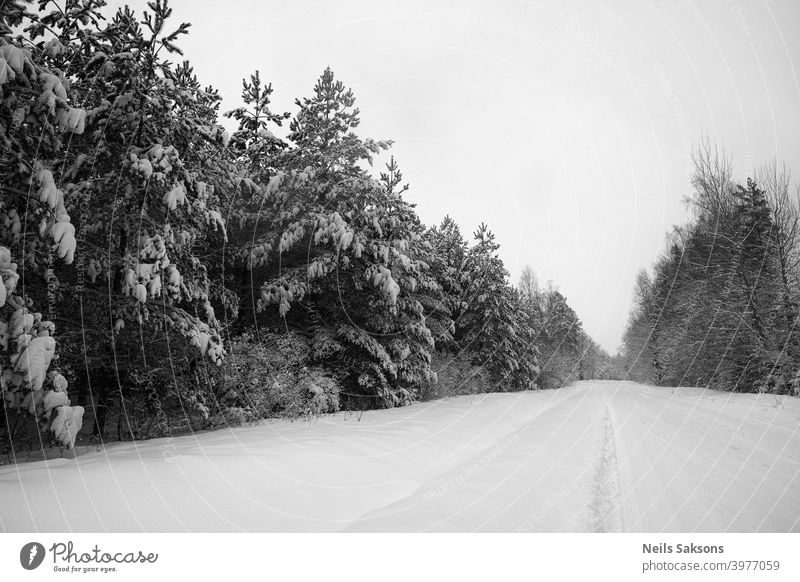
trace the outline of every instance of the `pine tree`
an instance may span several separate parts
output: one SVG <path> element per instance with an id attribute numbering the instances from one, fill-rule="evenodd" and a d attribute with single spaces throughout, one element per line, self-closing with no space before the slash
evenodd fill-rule
<path id="1" fill-rule="evenodd" d="M 245 105 L 227 112 L 225 116 L 237 120 L 240 128 L 231 136 L 230 146 L 244 158 L 252 175 L 263 180 L 265 172 L 271 171 L 269 165 L 273 158 L 284 150 L 288 144 L 273 134 L 272 128 L 282 126 L 283 121 L 290 117 L 289 113 L 273 113 L 270 106 L 273 89 L 271 83 L 265 85 L 261 79 L 260 72 L 256 71 L 248 80 L 242 80 L 242 100 Z"/>
<path id="2" fill-rule="evenodd" d="M 225 147 L 226 135 L 215 119 L 220 97 L 211 89 L 202 89 L 187 62 L 175 66 L 160 55 L 181 54 L 175 43 L 190 27 L 182 23 L 170 32 L 166 29 L 171 10 L 164 1 L 151 2 L 140 21 L 129 8 L 120 9 L 107 23 L 100 15 L 102 2 L 69 0 L 62 6 L 43 1 L 39 12 L 27 16 L 30 54 L 21 64 L 27 83 L 3 86 L 9 109 L 8 156 L 2 161 L 6 187 L 19 193 L 6 201 L 5 212 L 38 227 L 11 241 L 11 252 L 25 252 L 26 290 L 39 301 L 48 296 L 61 337 L 61 364 L 84 384 L 93 400 L 115 393 L 124 399 L 131 392 L 130 373 L 151 373 L 163 364 L 179 365 L 200 356 L 219 364 L 224 354 L 214 305 L 233 307 L 236 300 L 210 275 L 220 262 L 207 254 L 225 241 L 226 227 L 221 210 L 223 192 L 235 186 Z M 175 378 L 175 368 L 163 368 L 164 379 Z M 24 193 L 30 190 L 37 193 L 35 204 Z"/>
<path id="3" fill-rule="evenodd" d="M 411 401 L 419 384 L 431 378 L 429 351 L 434 344 L 418 294 L 437 286 L 427 273 L 427 265 L 417 257 L 423 230 L 412 206 L 401 197 L 405 188 L 397 189 L 401 178 L 393 160 L 379 181 L 363 169 L 374 155 L 386 150 L 391 143 L 360 139 L 354 132 L 360 122 L 352 93 L 326 69 L 314 88 L 314 96 L 297 102 L 301 110 L 291 121 L 288 139 L 295 145 L 280 156 L 280 168 L 262 188 L 264 223 L 253 246 L 249 268 L 263 277 L 258 307 L 268 313 L 267 325 L 300 330 L 309 336 L 312 359 L 339 377 L 352 406 L 393 406 Z"/>
<path id="4" fill-rule="evenodd" d="M 68 383 L 58 369 L 47 371 L 57 359 L 53 310 L 46 315 L 34 310 L 34 288 L 45 289 L 55 282 L 51 267 L 56 259 L 73 264 L 75 251 L 75 229 L 66 205 L 64 191 L 57 186 L 51 171 L 38 160 L 52 159 L 62 152 L 61 130 L 82 131 L 80 110 L 72 107 L 67 92 L 69 85 L 52 64 L 59 59 L 64 47 L 57 38 L 34 47 L 25 35 L 14 36 L 14 31 L 33 17 L 22 2 L 3 3 L 0 15 L 0 138 L 3 146 L 0 161 L 3 194 L 0 205 L 0 345 L 3 351 L 0 361 L 0 383 L 6 436 L 12 447 L 14 443 L 13 427 L 20 412 L 29 414 L 48 430 L 59 445 L 71 448 L 81 427 L 84 411 L 81 406 L 72 406 L 67 393 Z M 32 229 L 28 224 L 44 220 L 48 229 Z"/>
<path id="5" fill-rule="evenodd" d="M 550 386 L 567 384 L 579 378 L 579 366 L 582 330 L 581 323 L 576 313 L 569 305 L 565 297 L 556 288 L 551 288 L 546 291 L 543 302 L 542 323 L 537 335 L 537 342 L 540 346 L 542 366 L 542 385 Z"/>
<path id="6" fill-rule="evenodd" d="M 234 292 L 240 304 L 251 308 L 237 314 L 236 327 L 240 331 L 248 328 L 253 324 L 256 314 L 254 309 L 260 292 L 257 281 L 263 280 L 267 255 L 271 250 L 267 241 L 270 239 L 269 200 L 272 193 L 267 191 L 270 180 L 283 174 L 284 156 L 289 147 L 288 143 L 273 134 L 291 114 L 273 112 L 270 105 L 273 91 L 272 85 L 263 83 L 259 70 L 248 79 L 243 79 L 241 96 L 244 106 L 225 112 L 225 116 L 237 120 L 239 125 L 232 137 L 229 144 L 235 155 L 238 175 L 237 188 L 230 197 L 227 223 L 229 238 L 225 260 L 226 274 L 226 286 Z"/>
<path id="7" fill-rule="evenodd" d="M 456 321 L 462 316 L 464 308 L 464 289 L 466 260 L 468 249 L 468 245 L 455 221 L 449 215 L 444 217 L 440 225 L 429 228 L 424 237 L 430 248 L 428 261 L 432 275 L 441 291 L 437 296 L 429 295 L 431 303 L 426 311 L 437 348 L 454 352 L 458 351 L 458 345 L 455 341 Z"/>
<path id="8" fill-rule="evenodd" d="M 468 250 L 462 283 L 464 287 L 463 301 L 463 315 L 456 320 L 456 336 L 460 349 L 471 352 L 473 363 L 488 368 L 498 390 L 516 390 L 533 388 L 539 371 L 536 346 L 534 342 L 534 332 L 528 324 L 519 292 L 508 284 L 508 275 L 498 254 L 499 246 L 494 236 L 485 224 L 481 224 L 474 234 L 475 245 Z"/>

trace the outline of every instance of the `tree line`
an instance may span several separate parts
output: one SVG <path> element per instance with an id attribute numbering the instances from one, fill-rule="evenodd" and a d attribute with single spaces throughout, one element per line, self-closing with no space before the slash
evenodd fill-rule
<path id="1" fill-rule="evenodd" d="M 170 26 L 171 9 L 163 0 L 150 1 L 142 16 L 125 7 L 107 17 L 102 0 L 13 0 L 0 4 L 0 188 L 0 374 L 3 409 L 0 446 L 4 452 L 20 447 L 73 446 L 78 433 L 104 438 L 145 438 L 266 418 L 402 405 L 416 400 L 479 391 L 549 388 L 601 374 L 608 356 L 584 333 L 579 318 L 556 288 L 540 288 L 530 268 L 517 286 L 511 284 L 492 231 L 481 223 L 469 240 L 450 216 L 434 227 L 425 227 L 409 201 L 399 164 L 390 156 L 384 171 L 374 172 L 371 165 L 388 151 L 392 143 L 358 136 L 359 114 L 353 93 L 327 68 L 294 114 L 272 111 L 272 87 L 256 72 L 242 82 L 243 106 L 224 113 L 238 126 L 230 137 L 220 123 L 221 95 L 200 82 L 189 63 L 168 60 L 182 55 L 177 43 L 191 25 Z"/>
<path id="2" fill-rule="evenodd" d="M 733 167 L 729 159 L 707 140 L 694 152 L 693 195 L 688 199 L 693 219 L 670 232 L 665 249 L 650 271 L 642 270 L 637 277 L 632 310 L 624 335 L 621 359 L 628 377 L 635 380 L 670 386 L 705 386 L 733 392 L 766 392 L 797 395 L 800 388 L 800 331 L 797 326 L 800 285 L 798 278 L 800 259 L 800 190 L 792 188 L 789 172 L 774 162 L 763 167 L 742 184 L 733 180 Z"/>

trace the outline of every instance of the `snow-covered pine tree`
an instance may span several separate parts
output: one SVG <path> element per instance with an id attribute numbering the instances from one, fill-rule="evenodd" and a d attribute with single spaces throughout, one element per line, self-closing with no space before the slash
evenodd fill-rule
<path id="1" fill-rule="evenodd" d="M 456 338 L 461 349 L 471 352 L 474 363 L 485 367 L 491 372 L 497 390 L 522 390 L 534 388 L 539 371 L 537 346 L 534 341 L 534 331 L 528 323 L 528 319 L 519 292 L 508 284 L 508 274 L 498 254 L 500 246 L 486 224 L 481 224 L 474 234 L 475 244 L 469 249 L 462 279 L 464 312 L 456 321 Z"/>
<path id="2" fill-rule="evenodd" d="M 359 138 L 354 131 L 360 122 L 352 91 L 336 80 L 328 68 L 317 82 L 313 96 L 297 102 L 300 110 L 291 121 L 289 139 L 295 146 L 279 156 L 278 169 L 261 188 L 264 228 L 256 232 L 249 258 L 251 267 L 265 273 L 258 306 L 269 314 L 274 325 L 302 331 L 308 335 L 313 359 L 339 377 L 351 406 L 396 406 L 413 400 L 417 385 L 432 378 L 429 349 L 434 345 L 417 293 L 437 286 L 427 274 L 427 266 L 415 253 L 423 231 L 412 206 L 396 191 L 398 174 L 393 165 L 380 181 L 364 169 L 375 155 L 389 148 L 390 143 Z"/>
<path id="3" fill-rule="evenodd" d="M 455 340 L 456 324 L 466 306 L 463 295 L 464 271 L 468 249 L 468 245 L 461 233 L 459 226 L 448 214 L 438 226 L 433 226 L 426 231 L 425 238 L 430 246 L 430 256 L 428 260 L 432 275 L 441 290 L 439 294 L 429 296 L 426 311 L 437 349 L 458 352 L 458 344 Z"/>
<path id="4" fill-rule="evenodd" d="M 284 121 L 290 117 L 289 113 L 273 113 L 270 106 L 273 89 L 271 83 L 265 84 L 261 79 L 260 71 L 257 71 L 251 75 L 249 80 L 243 78 L 241 99 L 245 105 L 226 112 L 225 116 L 236 120 L 239 125 L 238 129 L 231 137 L 229 146 L 241 156 L 241 160 L 245 163 L 250 174 L 260 179 L 276 171 L 271 164 L 275 162 L 277 155 L 284 151 L 288 144 L 283 140 L 275 136 L 272 131 L 273 126 L 280 127 Z"/>
<path id="5" fill-rule="evenodd" d="M 569 305 L 565 297 L 555 288 L 551 287 L 545 293 L 543 319 L 542 325 L 537 336 L 541 357 L 543 382 L 549 386 L 560 386 L 579 379 L 582 338 L 584 334 L 581 322 L 573 308 Z"/>
<path id="6" fill-rule="evenodd" d="M 262 245 L 271 223 L 267 215 L 269 211 L 265 189 L 272 177 L 283 173 L 283 154 L 289 146 L 272 132 L 290 117 L 290 113 L 274 113 L 271 109 L 272 84 L 262 82 L 260 72 L 256 71 L 249 79 L 243 79 L 241 95 L 243 106 L 227 111 L 224 115 L 237 121 L 239 126 L 232 136 L 229 145 L 235 156 L 237 169 L 240 175 L 236 189 L 230 197 L 227 223 L 229 238 L 226 260 L 227 286 L 235 292 L 241 304 L 246 307 L 239 315 L 236 325 L 240 329 L 245 329 L 252 325 L 256 319 L 255 307 L 260 293 L 259 282 L 264 278 L 264 256 L 269 250 Z"/>
<path id="7" fill-rule="evenodd" d="M 57 185 L 45 160 L 55 160 L 63 150 L 61 130 L 82 131 L 82 110 L 73 107 L 68 95 L 69 83 L 52 63 L 63 50 L 57 38 L 35 47 L 26 34 L 15 34 L 30 16 L 26 2 L 6 2 L 0 8 L 0 138 L 2 145 L 0 168 L 2 175 L 0 206 L 0 389 L 4 411 L 2 425 L 8 445 L 13 448 L 18 415 L 28 413 L 62 446 L 71 448 L 82 425 L 84 408 L 72 405 L 67 393 L 68 383 L 56 366 L 48 371 L 57 358 L 53 312 L 44 315 L 33 308 L 34 304 L 52 304 L 54 298 L 46 292 L 54 280 L 52 265 L 55 260 L 73 263 L 76 244 L 75 229 L 67 208 L 64 190 Z M 47 229 L 36 229 L 35 225 L 40 219 L 47 224 Z M 39 444 L 47 441 L 39 435 Z"/>
<path id="8" fill-rule="evenodd" d="M 176 370 L 168 367 L 201 355 L 218 364 L 224 355 L 214 304 L 235 308 L 235 299 L 210 277 L 218 258 L 207 251 L 222 244 L 226 234 L 220 198 L 237 183 L 227 155 L 225 130 L 215 122 L 219 96 L 211 89 L 202 89 L 188 64 L 173 65 L 164 56 L 181 53 L 174 43 L 188 30 L 188 24 L 166 29 L 171 10 L 162 0 L 150 2 L 141 19 L 125 6 L 106 22 L 101 16 L 101 1 L 68 0 L 62 4 L 42 0 L 38 12 L 27 15 L 25 44 L 29 53 L 30 85 L 5 99 L 8 107 L 26 114 L 11 118 L 17 161 L 6 165 L 5 185 L 19 192 L 5 212 L 15 211 L 29 226 L 24 238 L 25 262 L 30 283 L 38 280 L 39 297 L 49 288 L 52 309 L 61 333 L 61 365 L 71 367 L 97 398 L 109 393 L 127 396 L 126 374 L 166 365 L 164 377 L 173 377 Z M 103 382 L 90 386 L 92 373 L 101 369 Z"/>

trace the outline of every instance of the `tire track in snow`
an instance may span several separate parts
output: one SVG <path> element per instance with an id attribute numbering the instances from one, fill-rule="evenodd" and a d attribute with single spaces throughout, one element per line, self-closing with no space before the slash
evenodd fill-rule
<path id="1" fill-rule="evenodd" d="M 592 497 L 587 507 L 588 513 L 588 530 L 592 532 L 622 532 L 621 496 L 619 479 L 618 460 L 613 427 L 609 410 L 606 407 L 603 435 L 599 444 L 594 471 L 592 487 Z"/>

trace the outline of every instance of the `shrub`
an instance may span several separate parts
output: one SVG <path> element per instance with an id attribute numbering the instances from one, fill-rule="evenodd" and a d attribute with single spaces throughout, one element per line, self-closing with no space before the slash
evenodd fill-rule
<path id="1" fill-rule="evenodd" d="M 556 389 L 562 387 L 568 383 L 555 371 L 545 370 L 538 375 L 537 384 L 540 389 Z"/>
<path id="2" fill-rule="evenodd" d="M 291 418 L 335 412 L 340 409 L 338 384 L 320 368 L 309 366 L 310 351 L 306 340 L 297 333 L 266 333 L 258 334 L 248 331 L 230 341 L 230 353 L 218 379 L 216 415 L 221 415 L 231 422 L 254 422 L 265 418 L 276 417 Z"/>
<path id="3" fill-rule="evenodd" d="M 471 363 L 468 355 L 462 353 L 456 354 L 437 352 L 433 353 L 431 365 L 432 369 L 436 371 L 437 381 L 428 383 L 422 386 L 420 393 L 420 399 L 424 401 L 461 395 L 482 393 L 492 391 L 492 385 L 489 372 L 483 367 Z"/>

